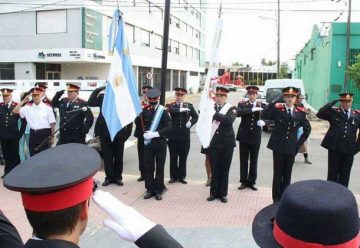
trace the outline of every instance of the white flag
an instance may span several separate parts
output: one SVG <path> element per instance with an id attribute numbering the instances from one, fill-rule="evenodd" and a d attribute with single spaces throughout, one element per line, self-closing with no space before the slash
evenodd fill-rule
<path id="1" fill-rule="evenodd" d="M 222 28 L 222 21 L 219 14 L 216 26 L 211 48 L 211 54 L 209 63 L 209 67 L 203 90 L 200 101 L 199 108 L 200 113 L 198 121 L 196 127 L 196 131 L 199 138 L 200 142 L 204 148 L 207 148 L 210 144 L 213 134 L 212 130 L 214 130 L 212 119 L 215 113 L 214 106 L 214 102 L 213 98 L 215 94 L 215 90 L 216 86 L 219 64 L 219 46 L 221 38 Z"/>

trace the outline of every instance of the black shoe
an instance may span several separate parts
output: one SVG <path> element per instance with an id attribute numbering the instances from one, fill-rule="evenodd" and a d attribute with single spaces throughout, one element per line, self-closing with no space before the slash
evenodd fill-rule
<path id="1" fill-rule="evenodd" d="M 248 187 L 252 190 L 255 191 L 259 190 L 253 185 L 249 185 Z"/>
<path id="2" fill-rule="evenodd" d="M 248 186 L 242 183 L 238 188 L 238 190 L 242 190 L 246 188 Z"/>
<path id="3" fill-rule="evenodd" d="M 140 182 L 140 181 L 144 181 L 144 179 L 145 179 L 143 175 L 142 175 L 136 180 Z"/>
<path id="4" fill-rule="evenodd" d="M 176 180 L 171 178 L 168 182 L 171 184 L 171 183 L 175 183 L 176 181 Z"/>
<path id="5" fill-rule="evenodd" d="M 152 193 L 148 191 L 147 191 L 143 198 L 146 199 L 150 199 L 152 195 Z"/>
<path id="6" fill-rule="evenodd" d="M 187 181 L 183 180 L 185 179 L 180 179 L 179 182 L 183 184 L 187 184 Z"/>
<path id="7" fill-rule="evenodd" d="M 225 203 L 229 202 L 228 201 L 227 197 L 221 197 L 220 200 L 221 202 Z"/>
<path id="8" fill-rule="evenodd" d="M 119 186 L 123 186 L 124 184 L 121 179 L 119 179 L 115 181 L 115 184 Z"/>
<path id="9" fill-rule="evenodd" d="M 207 199 L 207 201 L 211 201 L 215 200 L 215 196 L 210 195 Z"/>
<path id="10" fill-rule="evenodd" d="M 102 186 L 107 186 L 111 183 L 108 179 L 104 179 L 106 180 L 102 183 Z"/>
<path id="11" fill-rule="evenodd" d="M 2 175 L 1 178 L 2 179 L 6 176 L 4 175 Z"/>
<path id="12" fill-rule="evenodd" d="M 159 201 L 162 200 L 162 195 L 160 194 L 156 194 L 155 197 L 155 199 Z"/>

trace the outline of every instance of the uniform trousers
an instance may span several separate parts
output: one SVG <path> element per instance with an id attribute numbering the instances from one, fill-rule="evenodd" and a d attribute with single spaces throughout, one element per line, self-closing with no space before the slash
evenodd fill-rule
<path id="1" fill-rule="evenodd" d="M 13 138 L 15 139 L 0 139 L 2 152 L 4 160 L 5 160 L 5 166 L 4 173 L 5 175 L 10 172 L 13 168 L 20 163 L 19 150 L 19 143 L 17 138 Z"/>
<path id="2" fill-rule="evenodd" d="M 51 145 L 47 142 L 42 145 L 39 147 L 38 147 L 44 140 L 50 136 L 51 136 L 51 128 L 46 128 L 44 129 L 40 129 L 36 130 L 30 129 L 29 145 L 30 155 L 31 156 L 33 156 L 38 153 L 51 147 Z"/>
<path id="3" fill-rule="evenodd" d="M 166 157 L 166 145 L 165 141 L 163 145 L 162 143 L 158 148 L 150 148 L 144 145 L 144 157 L 145 187 L 148 192 L 156 194 L 161 194 L 165 188 L 164 181 L 164 168 Z"/>
<path id="4" fill-rule="evenodd" d="M 343 186 L 348 187 L 350 176 L 350 174 L 353 162 L 354 157 L 352 154 L 339 152 L 339 151 L 332 150 L 328 150 L 328 171 L 327 180 L 330 181 L 336 182 L 343 185 Z"/>
<path id="5" fill-rule="evenodd" d="M 80 133 L 76 134 L 72 133 L 64 133 L 64 131 L 60 133 L 60 137 L 58 142 L 57 145 L 65 144 L 70 143 L 76 143 L 85 144 L 85 138 L 86 134 Z"/>
<path id="6" fill-rule="evenodd" d="M 190 140 L 179 141 L 175 140 L 169 140 L 168 144 L 170 155 L 170 178 L 176 180 L 182 180 L 186 178 L 186 163 L 190 148 Z"/>
<path id="7" fill-rule="evenodd" d="M 272 194 L 273 202 L 276 202 L 280 201 L 282 195 L 287 186 L 290 184 L 293 165 L 295 157 L 295 155 L 291 154 L 283 154 L 276 152 L 273 151 L 273 173 Z"/>
<path id="8" fill-rule="evenodd" d="M 210 191 L 210 195 L 216 197 L 226 197 L 228 193 L 228 184 L 229 172 L 231 164 L 234 148 L 220 149 L 209 148 L 208 153 L 210 161 L 212 175 Z"/>
<path id="9" fill-rule="evenodd" d="M 138 141 L 137 144 L 138 160 L 139 164 L 139 169 L 141 176 L 144 176 L 144 140 L 143 138 L 139 138 L 136 140 Z"/>
<path id="10" fill-rule="evenodd" d="M 245 185 L 255 185 L 257 176 L 257 168 L 258 156 L 260 147 L 260 143 L 254 144 L 249 144 L 241 142 L 239 142 L 240 144 L 239 148 L 240 154 L 240 182 Z M 250 166 L 249 163 L 249 158 L 250 160 Z"/>
<path id="11" fill-rule="evenodd" d="M 111 141 L 110 137 L 105 136 L 100 136 L 101 148 L 102 153 L 104 162 L 104 166 L 106 178 L 104 178 L 110 181 L 110 182 L 114 182 L 118 180 L 122 180 L 123 164 L 123 160 L 124 148 L 125 140 L 117 138 L 114 139 L 114 141 Z"/>

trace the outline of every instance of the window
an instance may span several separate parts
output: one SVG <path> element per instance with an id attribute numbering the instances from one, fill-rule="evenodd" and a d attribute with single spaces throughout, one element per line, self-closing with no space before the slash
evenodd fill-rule
<path id="1" fill-rule="evenodd" d="M 187 46 L 184 44 L 180 43 L 179 54 L 183 56 L 187 56 Z"/>
<path id="2" fill-rule="evenodd" d="M 186 88 L 186 84 L 187 72 L 185 71 L 180 71 L 180 87 L 185 88 Z"/>
<path id="3" fill-rule="evenodd" d="M 175 54 L 179 54 L 179 42 L 175 41 L 172 41 L 172 45 L 173 51 Z"/>
<path id="4" fill-rule="evenodd" d="M 194 31 L 194 35 L 197 39 L 199 36 L 199 31 L 195 29 L 193 29 Z"/>
<path id="5" fill-rule="evenodd" d="M 190 71 L 190 76 L 198 76 L 198 72 L 194 71 Z"/>
<path id="6" fill-rule="evenodd" d="M 141 37 L 140 35 L 141 43 L 139 43 L 143 46 L 151 47 L 150 46 L 150 32 L 146 30 L 142 29 L 140 29 L 140 33 Z"/>
<path id="7" fill-rule="evenodd" d="M 314 56 L 315 48 L 312 48 L 311 51 L 311 62 L 314 58 Z"/>
<path id="8" fill-rule="evenodd" d="M 15 78 L 15 74 L 14 63 L 0 63 L 0 80 L 14 80 Z"/>
<path id="9" fill-rule="evenodd" d="M 152 37 L 154 37 L 154 40 L 155 48 L 161 50 L 162 48 L 162 36 L 156 34 Z"/>
<path id="10" fill-rule="evenodd" d="M 155 68 L 153 70 L 153 87 L 159 89 L 161 89 L 161 69 Z"/>
<path id="11" fill-rule="evenodd" d="M 138 86 L 139 92 L 140 92 L 143 85 L 151 85 L 151 79 L 148 79 L 147 77 L 147 73 L 151 72 L 151 68 L 149 67 L 139 67 L 138 72 Z"/>
<path id="12" fill-rule="evenodd" d="M 177 28 L 180 28 L 180 20 L 177 18 L 173 16 L 172 19 L 172 23 L 174 23 Z"/>
<path id="13" fill-rule="evenodd" d="M 173 88 L 178 87 L 179 85 L 179 71 L 177 70 L 173 70 L 172 81 Z"/>
<path id="14" fill-rule="evenodd" d="M 65 10 L 53 10 L 49 11 L 37 11 L 36 14 L 36 30 L 37 34 L 58 33 L 66 33 L 67 31 L 67 11 Z"/>
<path id="15" fill-rule="evenodd" d="M 133 43 L 135 43 L 135 31 L 134 33 L 135 28 L 134 26 L 129 24 L 125 24 L 125 28 L 126 34 L 127 39 L 130 44 Z"/>
<path id="16" fill-rule="evenodd" d="M 304 66 L 306 63 L 307 56 L 305 55 L 304 55 Z"/>
<path id="17" fill-rule="evenodd" d="M 166 74 L 166 89 L 164 90 L 169 91 L 171 90 L 171 70 L 167 69 Z"/>
<path id="18" fill-rule="evenodd" d="M 169 39 L 168 44 L 168 51 L 170 54 L 172 47 L 171 48 L 172 45 L 172 41 L 173 40 Z"/>
<path id="19" fill-rule="evenodd" d="M 153 5 L 152 7 L 151 14 L 161 20 L 163 19 L 163 9 L 160 8 L 160 7 Z"/>

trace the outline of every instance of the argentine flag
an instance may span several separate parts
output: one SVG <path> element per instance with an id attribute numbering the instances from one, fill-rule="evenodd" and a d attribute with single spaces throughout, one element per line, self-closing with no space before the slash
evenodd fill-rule
<path id="1" fill-rule="evenodd" d="M 128 45 L 124 30 L 126 29 L 119 9 L 117 9 L 114 14 L 110 28 L 109 43 L 109 50 L 113 53 L 112 60 L 104 97 L 102 107 L 102 113 L 104 117 L 112 140 L 113 140 L 118 131 L 119 131 L 127 125 L 134 121 L 134 120 L 142 111 L 140 103 L 140 99 L 137 92 L 136 82 L 130 57 Z"/>

